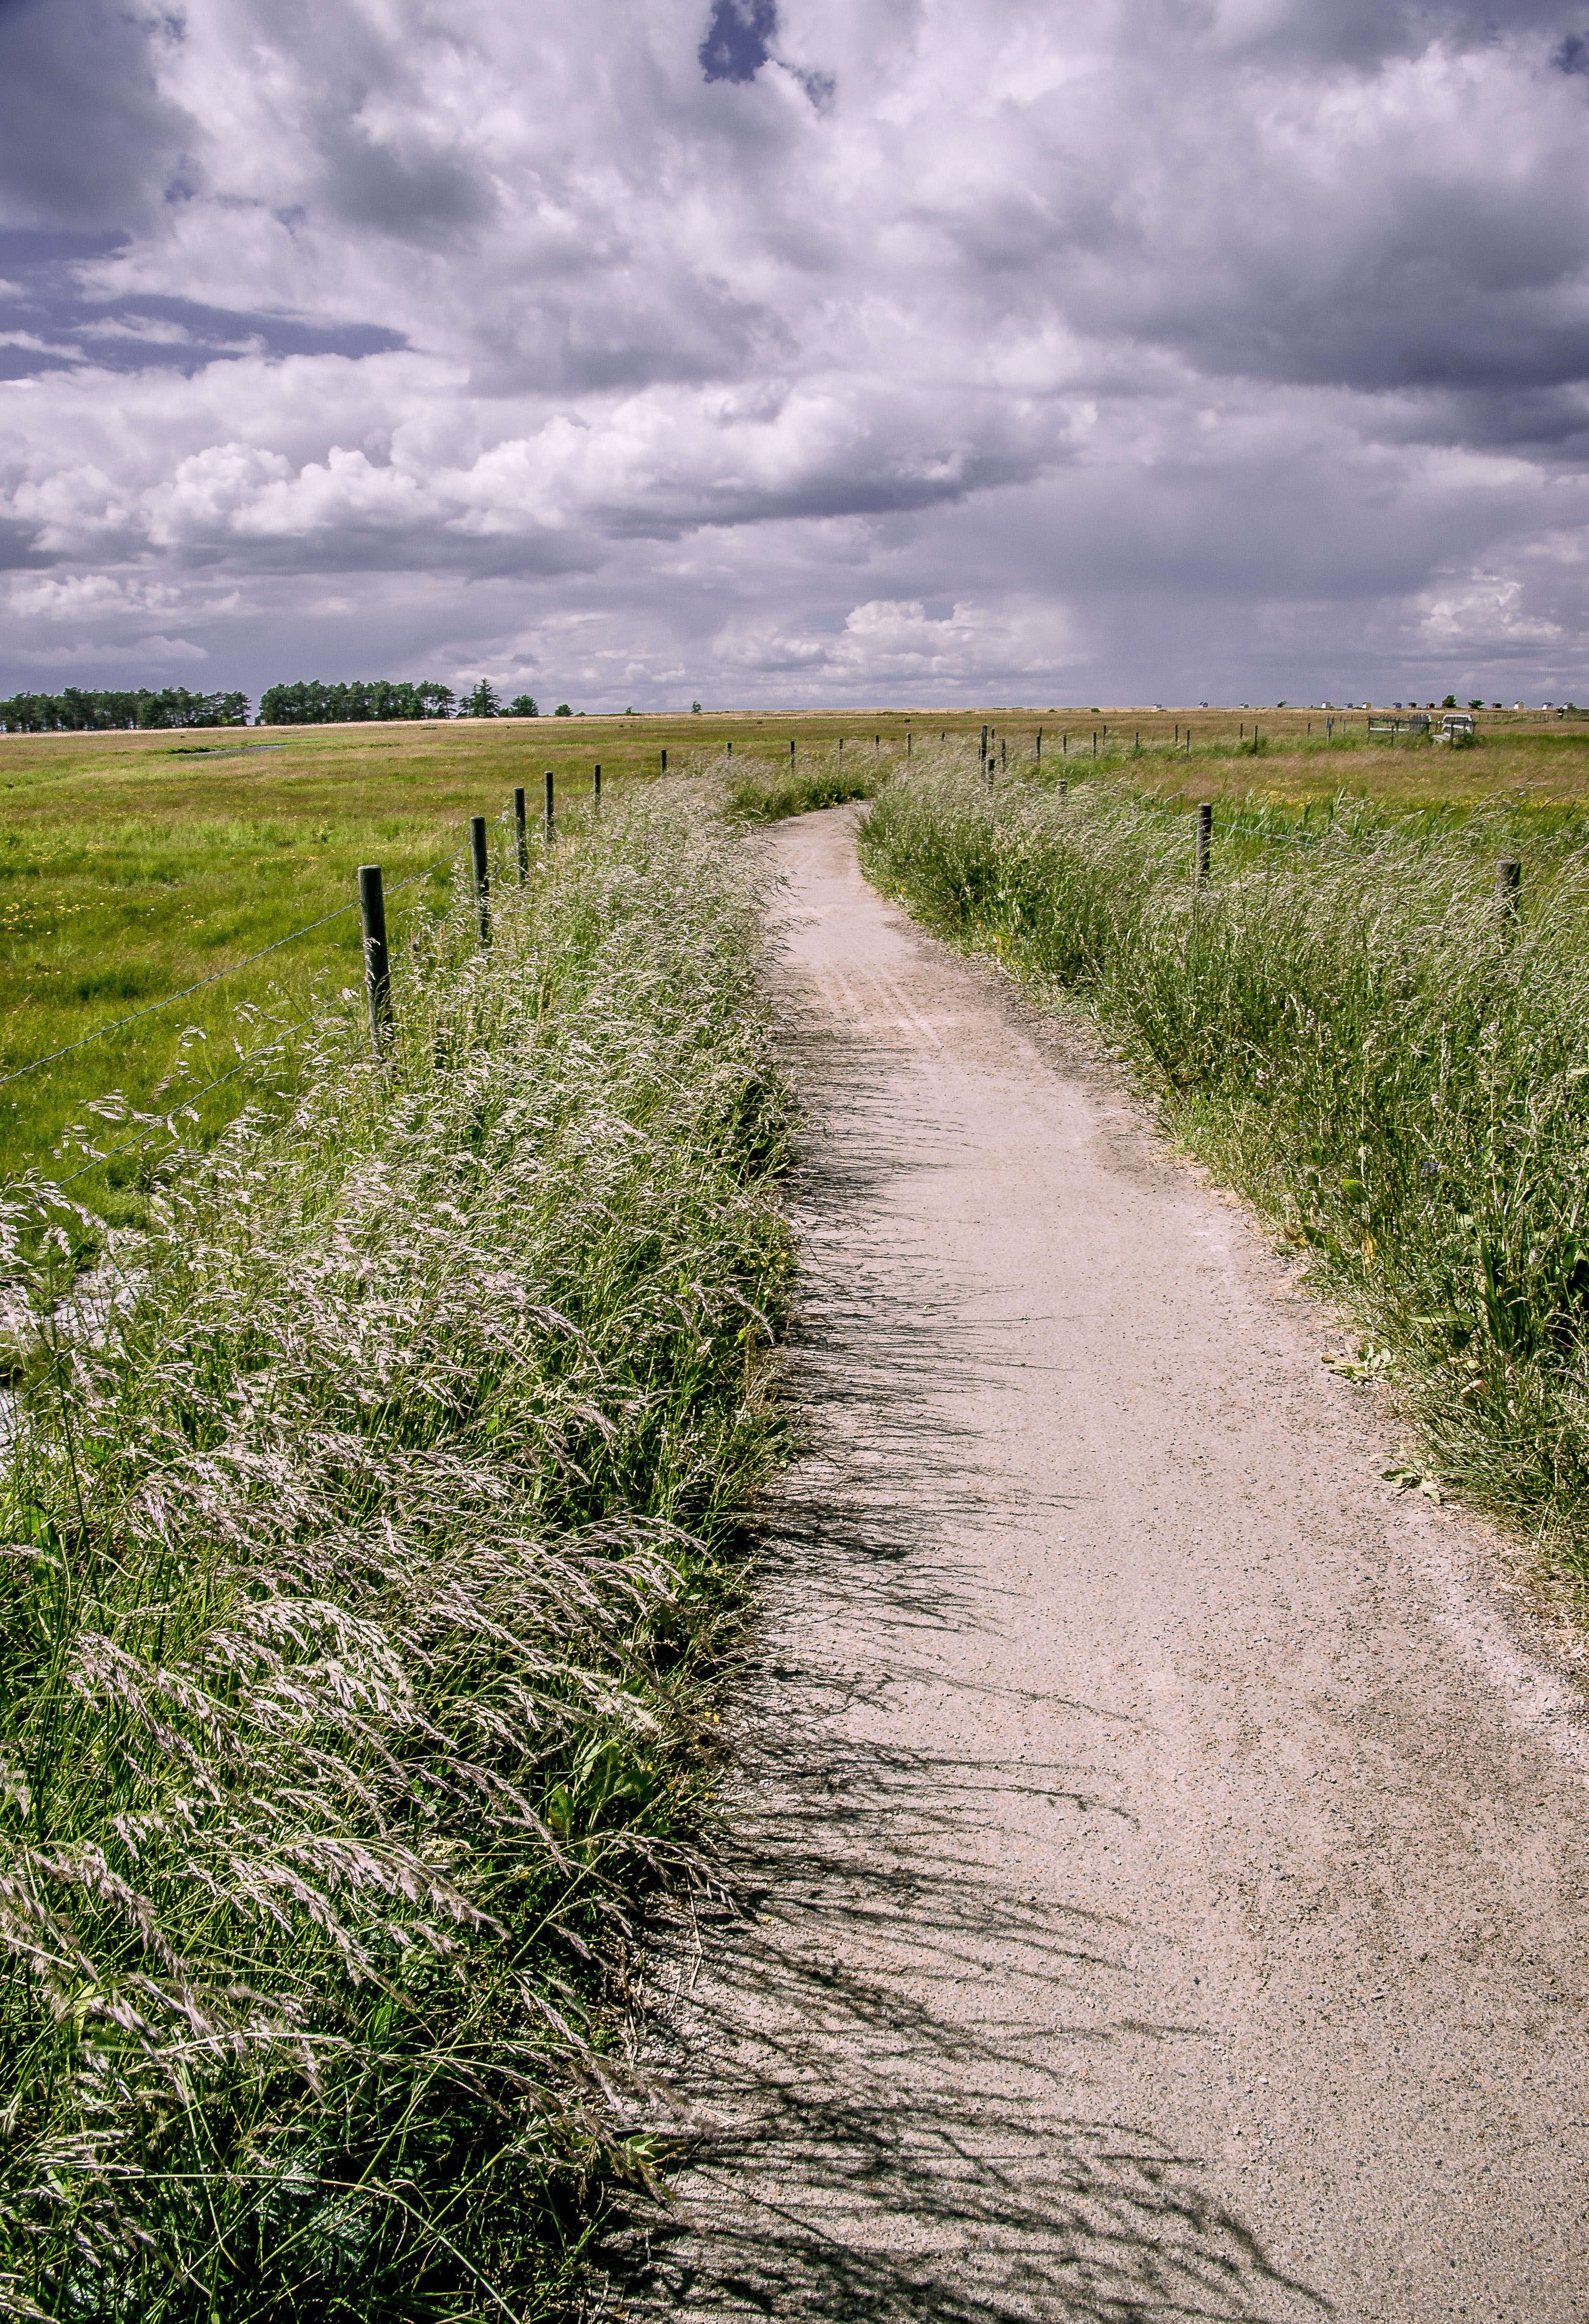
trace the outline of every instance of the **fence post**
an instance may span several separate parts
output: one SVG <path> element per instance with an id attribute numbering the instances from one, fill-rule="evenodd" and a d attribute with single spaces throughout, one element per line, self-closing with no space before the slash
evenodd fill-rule
<path id="1" fill-rule="evenodd" d="M 489 886 L 487 863 L 485 819 L 482 815 L 470 817 L 470 840 L 474 889 L 477 910 L 479 940 L 482 946 L 487 946 L 491 941 L 488 897 Z"/>
<path id="2" fill-rule="evenodd" d="M 988 753 L 988 728 L 985 724 L 982 725 L 979 752 L 979 770 L 985 774 Z"/>
<path id="3" fill-rule="evenodd" d="M 524 788 L 515 788 L 513 794 L 513 807 L 519 884 L 524 885 L 527 878 L 528 863 L 526 796 Z"/>
<path id="4" fill-rule="evenodd" d="M 661 771 L 663 775 L 667 772 L 668 761 L 666 746 L 661 750 Z"/>
<path id="5" fill-rule="evenodd" d="M 1001 737 L 1000 743 L 1000 768 L 1001 773 L 1007 771 L 1007 744 L 1004 739 Z"/>
<path id="6" fill-rule="evenodd" d="M 908 727 L 906 735 L 907 744 L 907 755 L 908 761 L 911 756 L 911 732 Z"/>
<path id="7" fill-rule="evenodd" d="M 545 837 L 550 846 L 554 835 L 554 771 L 549 768 L 544 772 L 544 814 Z"/>
<path id="8" fill-rule="evenodd" d="M 366 988 L 373 1044 L 379 1057 L 383 1035 L 391 1029 L 393 1019 L 390 989 L 390 968 L 384 912 L 382 867 L 375 863 L 358 867 L 357 882 L 362 927 Z"/>
<path id="9" fill-rule="evenodd" d="M 1040 726 L 1037 731 L 1036 741 L 1036 762 L 1040 766 L 1041 755 L 1042 735 L 1043 731 Z"/>
<path id="10" fill-rule="evenodd" d="M 789 747 L 790 769 L 793 770 L 796 755 L 796 743 L 794 738 L 790 738 Z"/>
<path id="11" fill-rule="evenodd" d="M 598 810 L 601 803 L 601 768 L 598 762 L 593 768 L 593 805 Z"/>
<path id="12" fill-rule="evenodd" d="M 1205 884 L 1208 875 L 1212 825 L 1212 804 L 1209 800 L 1198 803 L 1196 813 L 1195 879 L 1196 885 Z"/>
<path id="13" fill-rule="evenodd" d="M 1508 916 L 1515 912 L 1518 905 L 1520 879 L 1520 862 L 1513 859 L 1499 859 L 1496 864 L 1496 901 L 1501 913 Z"/>

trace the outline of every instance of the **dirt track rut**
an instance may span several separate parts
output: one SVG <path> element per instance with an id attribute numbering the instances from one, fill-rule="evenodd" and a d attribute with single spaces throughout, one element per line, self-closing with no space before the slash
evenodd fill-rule
<path id="1" fill-rule="evenodd" d="M 1327 1328 L 1238 1211 L 1163 1157 L 1105 1075 L 1065 1056 L 992 977 L 928 940 L 860 880 L 848 810 L 780 828 L 790 932 L 773 996 L 808 1122 L 797 1203 L 805 1250 L 806 1320 L 795 1359 L 811 1445 L 782 1488 L 769 1560 L 765 1671 L 744 1710 L 739 1872 L 757 1901 L 750 1922 L 706 1919 L 659 1971 L 660 2063 L 701 2139 L 667 2217 L 633 2245 L 623 2298 L 679 2317 L 1390 2319 L 1589 2318 L 1589 2049 L 1584 2010 L 1589 1754 L 1572 1696 L 1512 1642 L 1474 1530 L 1381 1480 L 1395 1445 L 1375 1397 L 1322 1369 Z"/>

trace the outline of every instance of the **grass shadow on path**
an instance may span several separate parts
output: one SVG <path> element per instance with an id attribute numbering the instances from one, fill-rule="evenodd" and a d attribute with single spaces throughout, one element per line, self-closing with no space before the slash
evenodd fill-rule
<path id="1" fill-rule="evenodd" d="M 606 2317 L 960 2324 L 1122 2324 L 1170 2318 L 1316 2324 L 1330 2303 L 1280 2270 L 1216 2190 L 1216 2171 L 1107 2102 L 1089 2065 L 1113 2043 L 1187 2039 L 1188 2029 L 1110 2017 L 1111 2001 L 1132 1987 L 1130 1922 L 1035 1888 L 998 1834 L 1073 1807 L 1105 1834 L 1130 1827 L 1127 1790 L 1095 1738 L 1132 1722 L 1110 1708 L 1040 1698 L 1039 1730 L 1060 1747 L 1019 1757 L 998 1747 L 1031 1697 L 1001 1665 L 995 1633 L 1015 1612 L 991 1591 L 975 1545 L 1044 1524 L 1068 1505 L 1012 1508 L 984 1471 L 987 1447 L 966 1416 L 970 1391 L 1007 1361 L 985 1282 L 958 1277 L 914 1245 L 910 1207 L 888 1197 L 956 1139 L 909 1049 L 855 1037 L 796 997 L 797 1077 L 811 1105 L 802 1172 L 792 1192 L 805 1259 L 805 1317 L 790 1352 L 790 1386 L 808 1448 L 786 1477 L 762 1546 L 762 1653 L 746 1684 L 725 1900 L 664 1932 L 654 1952 L 636 2123 L 686 2155 L 665 2200 L 636 2199 L 610 2223 L 601 2251 Z"/>

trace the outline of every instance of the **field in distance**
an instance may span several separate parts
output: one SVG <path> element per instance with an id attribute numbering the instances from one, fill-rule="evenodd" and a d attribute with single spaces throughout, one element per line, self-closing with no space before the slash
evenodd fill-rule
<path id="1" fill-rule="evenodd" d="M 1159 797 L 1256 796 L 1285 809 L 1352 792 L 1392 809 L 1505 798 L 1516 815 L 1556 831 L 1589 815 L 1589 717 L 1484 712 L 1473 751 L 1366 741 L 1361 713 L 1087 706 L 578 718 L 0 737 L 5 830 L 0 848 L 0 1175 L 75 1170 L 82 1155 L 53 1150 L 93 1100 L 114 1091 L 135 1110 L 163 1109 L 225 1071 L 277 1020 L 303 1017 L 319 995 L 358 987 L 362 973 L 353 877 L 360 862 L 380 862 L 391 890 L 393 944 L 444 899 L 470 814 L 505 816 L 514 786 L 525 788 L 533 830 L 551 768 L 560 817 L 583 812 L 597 762 L 607 791 L 657 776 L 663 751 L 775 779 L 799 762 L 836 759 L 861 782 L 938 737 L 975 741 L 984 724 L 1012 772 L 1063 756 L 1077 781 L 1095 764 Z M 134 1213 L 148 1148 L 138 1147 L 82 1177 L 74 1191 L 109 1217 Z M 4 1078 L 338 911 L 342 916 L 177 1002 L 9 1083 Z M 236 1104 L 236 1083 L 199 1102 L 205 1127 L 215 1127 Z M 96 1122 L 97 1143 L 113 1147 L 126 1131 Z"/>

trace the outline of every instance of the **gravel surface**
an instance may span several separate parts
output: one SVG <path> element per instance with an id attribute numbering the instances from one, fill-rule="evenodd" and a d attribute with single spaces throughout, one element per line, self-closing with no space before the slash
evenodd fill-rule
<path id="1" fill-rule="evenodd" d="M 744 1704 L 734 1870 L 746 1907 L 680 1931 L 654 1971 L 656 2120 L 696 2137 L 668 2207 L 610 2245 L 614 2307 L 685 2318 L 1519 2319 L 1589 2319 L 1589 2044 L 1585 2032 L 1589 1750 L 1575 1692 L 1514 1634 L 1481 1529 L 1383 1481 L 1397 1446 L 1380 1397 L 1323 1369 L 1332 1332 L 1242 1212 L 1158 1148 L 1129 1098 L 984 971 L 957 960 L 869 890 L 855 867 L 853 810 L 787 824 L 769 840 L 791 884 L 774 1000 L 808 1119 L 796 1203 L 805 1256 L 805 1323 L 793 1358 L 808 1449 L 786 1478 L 768 1551 L 763 1663 Z"/>

